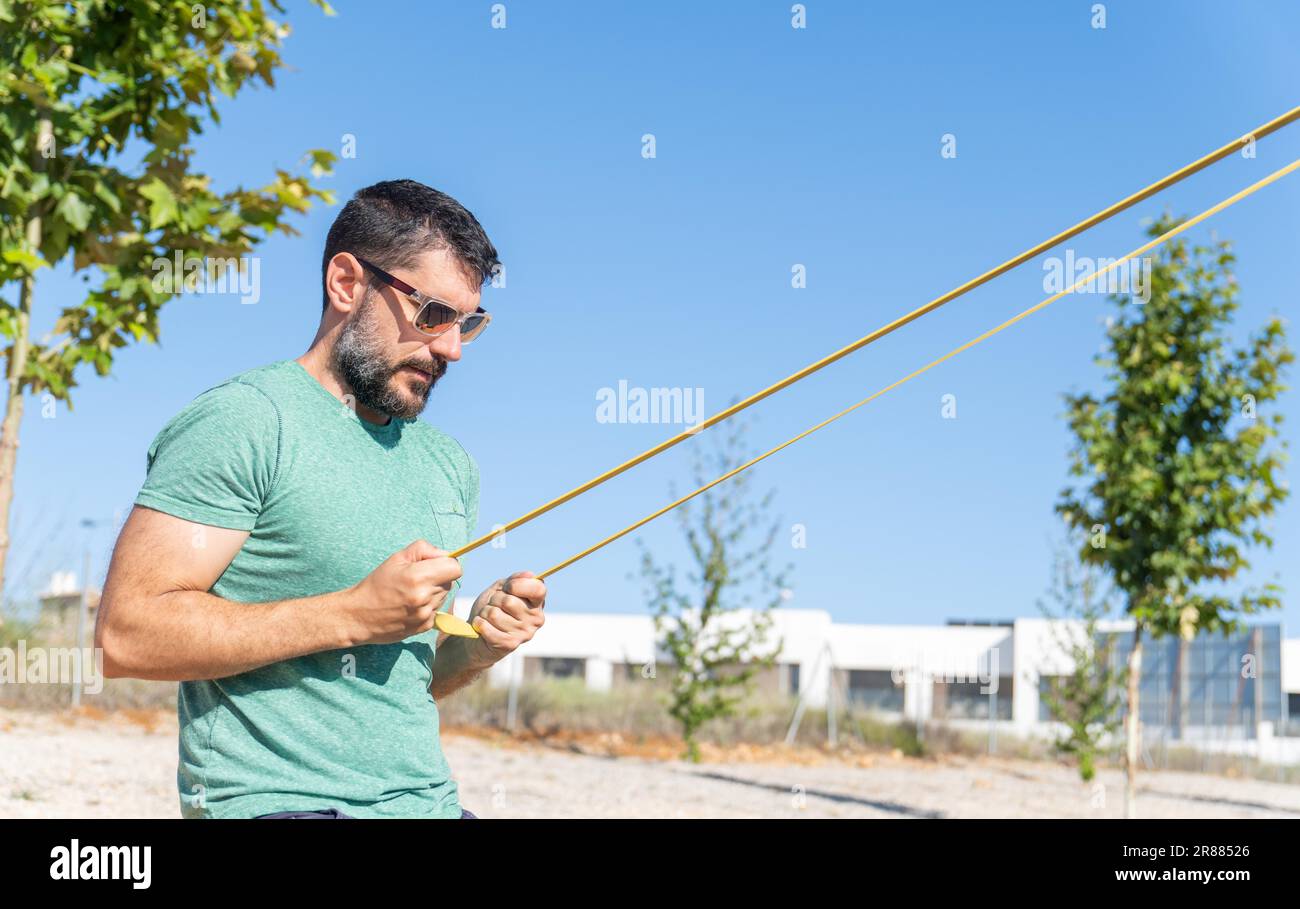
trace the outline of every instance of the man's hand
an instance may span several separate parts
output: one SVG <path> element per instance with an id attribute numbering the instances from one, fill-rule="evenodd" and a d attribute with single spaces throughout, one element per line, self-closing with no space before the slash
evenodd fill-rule
<path id="1" fill-rule="evenodd" d="M 417 540 L 388 558 L 353 588 L 346 614 L 350 639 L 359 644 L 394 643 L 433 628 L 435 614 L 450 592 L 454 582 L 461 577 L 460 563 L 424 540 Z"/>
<path id="2" fill-rule="evenodd" d="M 479 632 L 480 638 L 468 642 L 476 646 L 475 658 L 485 667 L 495 663 L 531 639 L 543 624 L 546 586 L 544 581 L 527 571 L 515 573 L 505 579 L 498 580 L 477 597 L 470 613 L 469 622 Z"/>

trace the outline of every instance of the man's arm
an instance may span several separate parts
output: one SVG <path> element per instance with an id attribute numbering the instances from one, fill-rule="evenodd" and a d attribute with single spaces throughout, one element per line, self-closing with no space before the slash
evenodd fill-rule
<path id="1" fill-rule="evenodd" d="M 464 637 L 447 636 L 438 646 L 433 668 L 433 678 L 429 690 L 435 701 L 444 698 L 475 681 L 492 663 L 483 663 L 474 645 L 477 641 Z"/>
<path id="2" fill-rule="evenodd" d="M 241 548 L 249 533 L 195 523 L 139 505 L 132 510 L 115 547 L 96 622 L 95 647 L 102 648 L 105 676 L 177 681 L 221 678 L 287 659 L 325 650 L 403 639 L 432 627 L 433 615 L 460 574 L 459 564 L 427 543 L 419 540 L 392 556 L 355 587 L 318 596 L 264 603 L 235 603 L 208 592 Z"/>
<path id="3" fill-rule="evenodd" d="M 544 623 L 545 583 L 530 572 L 519 572 L 495 582 L 477 598 L 470 612 L 469 621 L 479 633 L 479 638 L 447 637 L 439 641 L 429 690 L 435 700 L 445 697 L 474 681 L 482 672 L 531 639 Z"/>

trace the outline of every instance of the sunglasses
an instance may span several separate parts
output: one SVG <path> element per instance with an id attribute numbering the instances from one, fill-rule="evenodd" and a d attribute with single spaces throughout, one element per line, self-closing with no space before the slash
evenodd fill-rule
<path id="1" fill-rule="evenodd" d="M 416 303 L 420 307 L 411 322 L 417 330 L 431 337 L 440 336 L 454 325 L 459 326 L 462 344 L 469 343 L 484 331 L 492 317 L 481 306 L 474 313 L 463 313 L 445 302 L 424 293 L 366 260 L 354 254 L 358 261 L 384 283 Z"/>

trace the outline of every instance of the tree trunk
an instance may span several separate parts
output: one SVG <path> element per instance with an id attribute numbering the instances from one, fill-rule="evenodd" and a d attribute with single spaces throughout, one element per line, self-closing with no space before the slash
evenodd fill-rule
<path id="1" fill-rule="evenodd" d="M 22 282 L 19 305 L 15 321 L 15 334 L 8 358 L 6 406 L 3 421 L 0 425 L 0 626 L 4 620 L 4 593 L 5 571 L 10 544 L 9 522 L 14 490 L 14 476 L 23 408 L 21 385 L 29 350 L 29 330 L 35 279 L 29 273 Z M 44 169 L 45 149 L 51 147 L 52 125 L 50 119 L 41 119 L 38 124 L 34 167 L 37 173 Z M 26 238 L 29 250 L 38 256 L 43 236 L 42 216 L 33 213 L 26 224 Z"/>
<path id="2" fill-rule="evenodd" d="M 1126 736 L 1126 752 L 1125 817 L 1131 819 L 1136 818 L 1136 777 L 1141 745 L 1140 726 L 1140 707 L 1139 698 L 1142 654 L 1141 627 L 1136 625 L 1134 633 L 1134 646 L 1128 658 Z"/>
<path id="3" fill-rule="evenodd" d="M 1177 711 L 1177 725 L 1176 738 L 1181 741 L 1185 739 L 1190 719 L 1190 662 L 1189 657 L 1190 639 L 1184 635 L 1180 635 L 1178 654 L 1178 660 L 1176 682 L 1177 699 L 1175 707 Z"/>

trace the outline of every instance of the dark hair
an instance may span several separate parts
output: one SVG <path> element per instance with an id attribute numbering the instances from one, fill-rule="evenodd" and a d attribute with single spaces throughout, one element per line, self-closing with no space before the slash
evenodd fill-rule
<path id="1" fill-rule="evenodd" d="M 499 263 L 498 253 L 475 216 L 452 197 L 416 181 L 407 179 L 380 182 L 359 190 L 340 212 L 329 231 L 322 260 L 322 285 L 325 280 L 329 262 L 337 253 L 346 251 L 367 259 L 385 270 L 414 267 L 419 255 L 434 249 L 448 248 L 465 268 L 467 277 L 475 280 L 479 288 L 490 279 Z M 328 297 L 323 287 L 323 310 L 328 307 Z"/>

